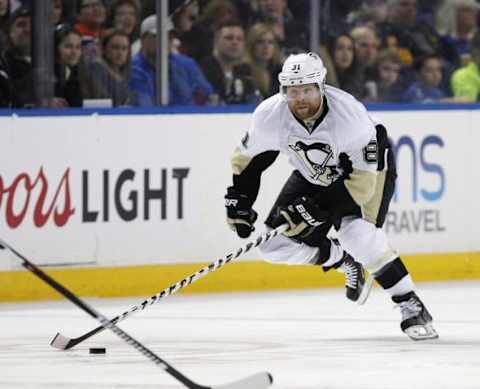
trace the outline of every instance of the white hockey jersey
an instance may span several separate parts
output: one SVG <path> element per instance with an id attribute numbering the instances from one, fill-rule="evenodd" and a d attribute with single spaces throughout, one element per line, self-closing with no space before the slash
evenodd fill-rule
<path id="1" fill-rule="evenodd" d="M 353 171 L 345 185 L 356 203 L 361 205 L 367 201 L 373 193 L 377 164 L 376 141 L 376 130 L 364 106 L 349 94 L 331 86 L 325 86 L 325 93 L 328 110 L 321 121 L 311 132 L 295 118 L 288 107 L 287 102 L 279 93 L 263 101 L 254 112 L 251 127 L 237 150 L 237 155 L 232 162 L 235 174 L 239 174 L 254 157 L 267 151 L 278 151 L 287 155 L 292 166 L 299 171 L 306 180 L 313 184 L 328 187 L 341 176 L 340 157 L 344 153 L 351 160 Z"/>

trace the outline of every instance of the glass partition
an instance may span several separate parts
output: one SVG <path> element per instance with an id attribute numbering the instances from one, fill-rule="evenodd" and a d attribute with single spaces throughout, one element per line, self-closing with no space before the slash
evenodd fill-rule
<path id="1" fill-rule="evenodd" d="M 279 91 L 278 75 L 287 56 L 293 53 L 315 51 L 320 55 L 327 70 L 326 84 L 346 90 L 363 103 L 440 103 L 478 102 L 480 90 L 480 35 L 477 31 L 479 5 L 476 0 L 335 0 L 40 0 L 0 0 L 0 104 L 1 108 L 132 107 L 151 107 L 159 105 L 209 107 L 246 104 L 255 105 Z"/>

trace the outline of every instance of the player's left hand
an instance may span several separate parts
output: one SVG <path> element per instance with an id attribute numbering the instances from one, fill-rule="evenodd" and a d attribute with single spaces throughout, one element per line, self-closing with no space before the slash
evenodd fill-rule
<path id="1" fill-rule="evenodd" d="M 240 238 L 247 238 L 255 230 L 254 225 L 258 215 L 256 211 L 251 208 L 252 201 L 246 195 L 237 192 L 234 187 L 229 187 L 225 196 L 225 205 L 227 212 L 227 222 L 232 230 L 236 232 Z"/>
<path id="2" fill-rule="evenodd" d="M 292 204 L 285 207 L 279 207 L 278 212 L 278 217 L 272 221 L 272 227 L 275 228 L 282 224 L 289 223 L 289 228 L 283 235 L 294 238 L 303 238 L 309 235 L 316 228 L 328 220 L 329 216 L 328 212 L 320 209 L 313 199 L 303 196 L 296 199 Z"/>

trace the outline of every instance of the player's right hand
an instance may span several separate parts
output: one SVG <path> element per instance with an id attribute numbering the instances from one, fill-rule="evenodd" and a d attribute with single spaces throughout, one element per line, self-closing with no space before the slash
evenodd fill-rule
<path id="1" fill-rule="evenodd" d="M 277 211 L 278 216 L 272 221 L 272 227 L 275 228 L 286 223 L 289 225 L 289 229 L 283 233 L 285 236 L 293 238 L 303 238 L 309 235 L 316 228 L 328 220 L 329 216 L 328 212 L 321 210 L 311 197 L 302 196 L 298 198 L 291 204 L 285 207 L 280 207 Z"/>
<path id="2" fill-rule="evenodd" d="M 234 187 L 229 187 L 225 196 L 225 205 L 227 213 L 227 222 L 232 230 L 236 232 L 240 238 L 247 238 L 254 230 L 254 224 L 258 216 L 257 212 L 251 208 L 251 202 L 247 195 L 238 193 Z"/>

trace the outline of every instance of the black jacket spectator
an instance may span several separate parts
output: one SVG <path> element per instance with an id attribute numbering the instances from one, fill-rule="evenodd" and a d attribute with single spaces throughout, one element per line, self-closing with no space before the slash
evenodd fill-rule
<path id="1" fill-rule="evenodd" d="M 257 14 L 250 21 L 249 25 L 252 25 L 261 22 L 269 25 L 272 29 L 278 42 L 284 56 L 294 52 L 304 51 L 308 49 L 309 41 L 307 26 L 303 22 L 295 20 L 287 5 L 286 1 L 282 2 L 279 2 L 273 6 L 266 4 L 266 2 L 259 2 L 259 9 Z"/>
<path id="2" fill-rule="evenodd" d="M 9 46 L 5 52 L 5 59 L 11 80 L 13 93 L 12 98 L 12 106 L 18 108 L 34 106 L 33 73 L 31 59 L 31 11 L 27 8 L 21 7 L 12 14 L 9 35 Z"/>
<path id="3" fill-rule="evenodd" d="M 81 107 L 83 102 L 83 95 L 80 80 L 80 69 L 78 65 L 74 66 L 69 66 L 58 64 L 55 65 L 55 74 L 56 80 L 54 90 L 55 96 L 63 98 L 67 101 L 69 107 Z"/>
<path id="4" fill-rule="evenodd" d="M 18 108 L 29 107 L 33 107 L 34 103 L 33 78 L 33 73 L 31 61 L 20 53 L 14 48 L 8 48 L 5 53 L 5 61 L 6 61 L 13 89 L 12 102 L 12 106 Z"/>
<path id="5" fill-rule="evenodd" d="M 0 55 L 0 108 L 7 108 L 11 106 L 12 102 L 12 86 L 8 68 L 7 64 L 4 58 Z"/>
<path id="6" fill-rule="evenodd" d="M 221 101 L 226 104 L 254 104 L 259 102 L 260 96 L 258 91 L 255 86 L 249 65 L 245 63 L 234 66 L 231 73 L 231 77 L 226 77 L 219 62 L 213 55 L 204 60 L 201 64 L 202 69 L 206 77 L 220 97 Z"/>

